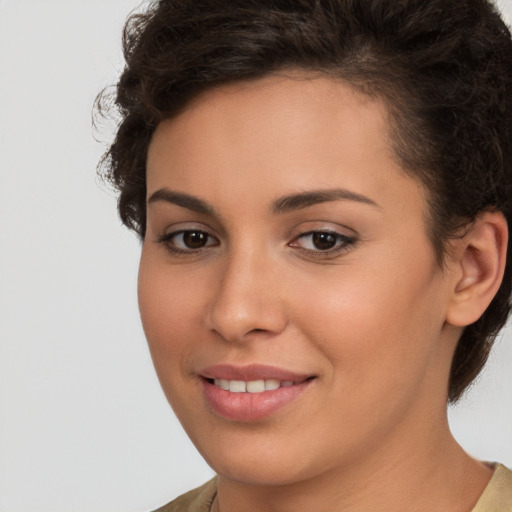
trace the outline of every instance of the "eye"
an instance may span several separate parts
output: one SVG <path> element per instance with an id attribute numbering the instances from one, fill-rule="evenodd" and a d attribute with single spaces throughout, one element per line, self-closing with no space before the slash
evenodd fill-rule
<path id="1" fill-rule="evenodd" d="M 192 252 L 200 250 L 207 247 L 218 245 L 218 240 L 205 231 L 197 230 L 180 230 L 163 235 L 158 241 L 163 244 L 172 252 Z"/>
<path id="2" fill-rule="evenodd" d="M 310 231 L 312 232 L 303 233 L 290 243 L 290 247 L 297 247 L 307 250 L 305 251 L 327 253 L 336 252 L 349 247 L 355 243 L 355 238 L 332 231 Z"/>

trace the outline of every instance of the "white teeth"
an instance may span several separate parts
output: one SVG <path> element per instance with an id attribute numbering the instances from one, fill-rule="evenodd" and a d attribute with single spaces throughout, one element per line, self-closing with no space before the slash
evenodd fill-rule
<path id="1" fill-rule="evenodd" d="M 257 380 L 255 381 L 248 381 L 246 387 L 247 388 L 247 392 L 252 393 L 258 393 L 263 392 L 266 388 L 265 381 L 263 380 Z"/>
<path id="2" fill-rule="evenodd" d="M 271 379 L 248 381 L 231 380 L 221 379 L 214 379 L 214 384 L 224 390 L 236 393 L 248 392 L 251 393 L 260 393 L 264 391 L 268 391 L 275 390 L 281 387 L 289 387 L 293 385 L 294 381 L 280 381 L 275 379 Z"/>
<path id="3" fill-rule="evenodd" d="M 246 383 L 245 381 L 241 381 L 231 380 L 233 381 L 229 381 L 229 391 L 237 393 L 242 392 L 246 392 Z"/>
<path id="4" fill-rule="evenodd" d="M 220 387 L 225 390 L 229 390 L 229 381 L 224 379 L 215 379 L 214 382 L 216 386 Z"/>
<path id="5" fill-rule="evenodd" d="M 274 390 L 279 388 L 280 387 L 280 383 L 278 380 L 272 379 L 267 379 L 265 382 L 265 390 Z"/>

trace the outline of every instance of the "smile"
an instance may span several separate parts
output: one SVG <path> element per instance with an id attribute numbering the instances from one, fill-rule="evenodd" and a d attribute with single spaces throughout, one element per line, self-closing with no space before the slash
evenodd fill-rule
<path id="1" fill-rule="evenodd" d="M 245 366 L 223 364 L 201 369 L 199 373 L 203 385 L 204 397 L 209 409 L 216 415 L 228 420 L 239 422 L 251 422 L 263 420 L 286 408 L 292 407 L 316 380 L 315 376 L 290 371 L 274 366 L 252 364 Z"/>
<path id="2" fill-rule="evenodd" d="M 234 393 L 261 393 L 265 391 L 272 391 L 283 387 L 290 387 L 294 385 L 294 382 L 290 380 L 280 381 L 275 379 L 255 380 L 248 381 L 240 380 L 214 379 L 214 385 L 219 387 L 224 390 Z"/>

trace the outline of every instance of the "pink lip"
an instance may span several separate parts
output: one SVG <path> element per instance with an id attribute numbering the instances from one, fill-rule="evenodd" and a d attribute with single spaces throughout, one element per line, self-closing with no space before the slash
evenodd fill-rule
<path id="1" fill-rule="evenodd" d="M 312 375 L 295 373 L 281 368 L 269 365 L 255 364 L 240 366 L 229 364 L 219 364 L 204 368 L 198 372 L 203 377 L 209 379 L 243 380 L 245 381 L 258 380 L 273 379 L 281 381 L 286 381 L 301 382 L 313 376 Z"/>
<path id="2" fill-rule="evenodd" d="M 275 413 L 294 401 L 307 390 L 313 381 L 313 376 L 300 374 L 276 367 L 264 365 L 235 366 L 226 364 L 211 366 L 200 371 L 205 397 L 212 410 L 218 415 L 229 420 L 241 422 L 250 422 L 263 419 Z M 241 380 L 247 381 L 273 379 L 281 381 L 293 381 L 293 385 L 259 393 L 236 393 L 225 390 L 213 384 L 212 379 Z"/>

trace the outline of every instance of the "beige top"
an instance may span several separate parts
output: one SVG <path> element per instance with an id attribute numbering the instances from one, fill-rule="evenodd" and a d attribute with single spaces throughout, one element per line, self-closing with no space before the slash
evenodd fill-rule
<path id="1" fill-rule="evenodd" d="M 477 503 L 472 512 L 512 512 L 512 472 L 503 465 L 498 464 L 490 481 Z"/>
<path id="2" fill-rule="evenodd" d="M 477 503 L 471 512 L 512 512 L 512 472 L 503 465 L 498 464 L 490 481 Z M 202 486 L 184 494 L 154 512 L 209 512 L 217 491 L 216 477 Z"/>

